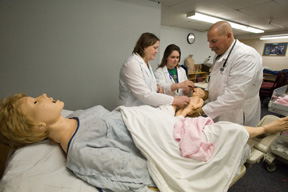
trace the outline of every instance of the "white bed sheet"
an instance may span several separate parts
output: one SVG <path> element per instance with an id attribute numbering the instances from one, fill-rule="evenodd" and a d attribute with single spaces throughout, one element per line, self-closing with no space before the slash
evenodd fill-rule
<path id="1" fill-rule="evenodd" d="M 170 106 L 162 106 L 159 108 L 154 108 L 146 106 L 132 107 L 125 107 L 121 106 L 120 109 L 125 123 L 133 138 L 134 142 L 148 160 L 148 169 L 150 174 L 160 191 L 171 192 L 179 191 L 196 192 L 203 192 L 212 191 L 223 192 L 227 191 L 229 186 L 240 167 L 249 156 L 250 150 L 246 143 L 249 135 L 242 126 L 226 122 L 220 122 L 210 125 L 206 125 L 203 131 L 204 137 L 207 142 L 212 142 L 215 146 L 215 150 L 211 159 L 206 162 L 196 160 L 188 158 L 181 157 L 179 148 L 179 144 L 173 137 L 174 123 L 178 120 L 170 117 L 174 117 L 174 109 Z M 247 149 L 249 150 L 247 154 Z"/>
<path id="2" fill-rule="evenodd" d="M 43 141 L 38 143 L 25 146 L 16 150 L 9 159 L 4 173 L 0 183 L 0 191 L 3 192 L 40 192 L 78 192 L 82 191 L 89 192 L 98 192 L 97 188 L 76 177 L 71 171 L 66 168 L 66 155 L 58 144 L 50 144 L 48 140 Z M 68 115 L 73 111 L 63 110 L 61 115 L 66 116 Z"/>

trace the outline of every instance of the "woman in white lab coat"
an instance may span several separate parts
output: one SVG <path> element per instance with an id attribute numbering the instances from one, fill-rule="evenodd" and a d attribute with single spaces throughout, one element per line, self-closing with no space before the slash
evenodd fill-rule
<path id="1" fill-rule="evenodd" d="M 187 79 L 186 71 L 182 68 L 179 64 L 181 57 L 181 52 L 180 48 L 176 45 L 174 44 L 170 44 L 165 49 L 161 63 L 157 69 L 155 73 L 155 75 L 158 85 L 162 86 L 164 90 L 164 93 L 172 96 L 183 95 L 188 95 L 190 89 L 194 88 L 194 83 L 191 81 Z"/>
<path id="2" fill-rule="evenodd" d="M 161 86 L 157 86 L 156 80 L 151 66 L 148 61 L 154 60 L 155 56 L 158 52 L 159 44 L 159 38 L 151 33 L 143 33 L 138 40 L 135 46 L 133 51 L 133 55 L 128 58 L 124 63 L 122 67 L 120 72 L 119 87 L 119 100 L 117 104 L 127 106 L 135 106 L 146 105 L 157 106 L 171 104 L 180 106 L 185 105 L 189 103 L 189 98 L 185 96 L 180 96 L 174 97 L 164 94 Z"/>

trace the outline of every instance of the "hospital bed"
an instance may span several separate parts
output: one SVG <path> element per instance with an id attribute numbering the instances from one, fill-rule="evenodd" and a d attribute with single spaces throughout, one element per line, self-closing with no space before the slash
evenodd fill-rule
<path id="1" fill-rule="evenodd" d="M 251 150 L 251 154 L 244 165 L 241 167 L 241 171 L 239 175 L 235 177 L 230 186 L 231 186 L 236 183 L 237 180 L 241 178 L 245 174 L 246 170 L 246 168 L 251 168 L 253 164 L 258 163 L 259 163 L 261 159 L 266 158 L 271 152 L 271 148 L 270 148 L 275 140 L 279 135 L 281 133 L 276 133 L 274 134 L 264 135 L 254 138 L 248 140 L 247 144 L 250 146 Z M 277 119 L 279 117 L 272 115 L 265 115 L 257 125 L 257 127 L 267 124 Z"/>
<path id="2" fill-rule="evenodd" d="M 48 192 L 52 191 L 57 192 L 72 192 L 77 191 L 94 192 L 101 191 L 78 178 L 69 170 L 65 167 L 66 161 L 66 155 L 58 145 L 50 144 L 48 140 L 44 140 L 44 141 L 26 146 L 18 149 L 10 154 L 6 168 L 0 183 L 0 192 L 10 192 L 19 191 L 23 192 L 34 191 Z M 252 150 L 251 155 L 247 162 L 246 166 L 243 165 L 240 172 L 234 179 L 230 185 L 231 186 L 245 174 L 246 168 L 259 161 L 264 156 L 264 152 L 262 152 L 253 146 L 263 145 L 261 143 L 262 139 L 249 142 Z M 259 125 L 271 121 L 271 117 L 267 117 L 259 123 Z M 64 109 L 62 113 L 65 117 L 72 112 Z"/>
<path id="3" fill-rule="evenodd" d="M 276 159 L 288 164 L 288 133 L 287 131 L 277 135 L 273 143 L 267 152 L 264 156 L 264 162 L 265 168 L 269 171 L 273 171 L 277 170 Z M 268 110 L 271 112 L 278 114 L 282 116 L 288 116 L 288 85 L 285 85 L 274 90 L 271 98 L 268 105 Z"/>

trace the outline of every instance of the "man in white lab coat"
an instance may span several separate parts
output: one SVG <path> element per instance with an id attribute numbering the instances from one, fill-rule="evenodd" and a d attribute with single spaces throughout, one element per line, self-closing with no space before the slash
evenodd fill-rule
<path id="1" fill-rule="evenodd" d="M 200 113 L 205 114 L 216 121 L 228 121 L 249 126 L 256 126 L 260 119 L 261 111 L 261 105 L 259 95 L 259 91 L 263 78 L 263 74 L 262 59 L 255 49 L 242 43 L 238 40 L 234 38 L 231 25 L 223 20 L 212 25 L 209 30 L 207 35 L 210 49 L 216 53 L 213 64 L 208 87 L 209 94 L 208 101 L 209 101 L 200 111 Z"/>

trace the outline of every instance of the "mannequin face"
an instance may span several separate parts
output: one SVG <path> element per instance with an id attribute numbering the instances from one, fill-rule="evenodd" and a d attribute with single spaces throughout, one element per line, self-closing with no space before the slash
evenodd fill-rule
<path id="1" fill-rule="evenodd" d="M 178 65 L 179 61 L 180 55 L 178 51 L 174 50 L 167 58 L 167 63 L 166 65 L 168 69 L 173 69 Z"/>
<path id="2" fill-rule="evenodd" d="M 45 125 L 50 125 L 54 123 L 58 120 L 61 115 L 61 112 L 64 106 L 64 102 L 57 100 L 53 100 L 53 98 L 52 97 L 48 98 L 46 94 L 44 94 L 36 98 L 30 97 L 25 97 L 20 100 L 20 106 L 22 111 L 26 116 L 32 120 L 33 120 L 38 123 L 45 123 Z"/>
<path id="3" fill-rule="evenodd" d="M 155 56 L 158 52 L 159 45 L 159 41 L 156 42 L 156 43 L 151 46 L 149 46 L 145 48 L 144 49 L 144 56 L 143 58 L 146 63 L 148 63 L 148 61 L 154 60 Z"/>

